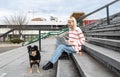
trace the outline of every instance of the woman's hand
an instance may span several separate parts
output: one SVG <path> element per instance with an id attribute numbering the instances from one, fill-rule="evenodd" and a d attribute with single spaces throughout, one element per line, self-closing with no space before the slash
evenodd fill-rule
<path id="1" fill-rule="evenodd" d="M 84 54 L 81 52 L 77 53 L 81 56 Z"/>
<path id="2" fill-rule="evenodd" d="M 83 52 L 79 51 L 76 53 L 81 56 L 83 55 Z"/>
<path id="3" fill-rule="evenodd" d="M 73 42 L 68 40 L 65 40 L 65 42 L 69 45 L 73 45 Z"/>
<path id="4" fill-rule="evenodd" d="M 65 41 L 69 46 L 69 40 L 65 40 Z"/>

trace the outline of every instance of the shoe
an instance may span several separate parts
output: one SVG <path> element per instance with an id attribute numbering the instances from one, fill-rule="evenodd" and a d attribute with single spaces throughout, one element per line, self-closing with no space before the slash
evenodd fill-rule
<path id="1" fill-rule="evenodd" d="M 46 70 L 54 68 L 53 67 L 53 63 L 51 63 L 50 61 L 45 65 L 43 66 L 43 70 Z"/>

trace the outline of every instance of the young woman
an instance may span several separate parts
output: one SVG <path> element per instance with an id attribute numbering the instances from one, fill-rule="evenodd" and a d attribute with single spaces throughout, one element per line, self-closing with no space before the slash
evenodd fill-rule
<path id="1" fill-rule="evenodd" d="M 60 44 L 56 49 L 55 49 L 53 54 L 51 58 L 47 64 L 43 66 L 43 70 L 47 70 L 53 68 L 53 66 L 57 61 L 61 55 L 64 51 L 68 53 L 78 53 L 79 54 L 81 49 L 81 45 L 85 42 L 85 38 L 83 33 L 81 29 L 78 27 L 77 28 L 77 23 L 75 18 L 74 17 L 70 17 L 69 21 L 68 19 L 69 30 L 68 34 L 69 34 L 68 38 L 70 39 L 64 41 L 69 45 Z"/>

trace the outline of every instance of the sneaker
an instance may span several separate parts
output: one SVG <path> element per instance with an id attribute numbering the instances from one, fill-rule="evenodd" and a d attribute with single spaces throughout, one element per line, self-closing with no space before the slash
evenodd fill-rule
<path id="1" fill-rule="evenodd" d="M 43 66 L 43 70 L 46 70 L 54 68 L 53 67 L 53 63 L 51 63 L 50 61 L 45 65 Z"/>

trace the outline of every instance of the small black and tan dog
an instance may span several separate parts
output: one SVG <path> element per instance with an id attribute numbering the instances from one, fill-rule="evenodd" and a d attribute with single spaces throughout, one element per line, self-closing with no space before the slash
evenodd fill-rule
<path id="1" fill-rule="evenodd" d="M 37 73 L 40 73 L 40 71 L 39 67 L 41 59 L 41 55 L 38 49 L 38 46 L 34 45 L 33 47 L 31 45 L 27 46 L 27 47 L 29 55 L 30 68 L 30 72 L 29 70 L 30 74 L 32 74 L 32 67 L 33 65 L 37 65 Z"/>

